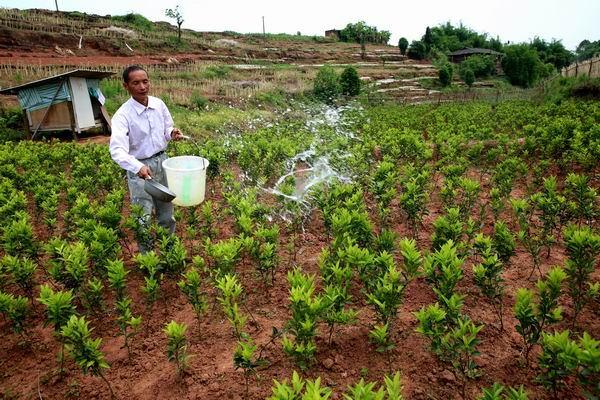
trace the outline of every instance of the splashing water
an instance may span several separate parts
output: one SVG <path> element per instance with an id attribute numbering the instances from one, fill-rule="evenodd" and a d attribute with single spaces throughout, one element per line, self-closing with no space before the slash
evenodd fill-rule
<path id="1" fill-rule="evenodd" d="M 312 209 L 309 199 L 309 193 L 313 187 L 322 183 L 329 183 L 334 181 L 351 182 L 352 178 L 335 169 L 331 164 L 329 154 L 317 156 L 316 145 L 322 140 L 318 133 L 322 126 L 332 127 L 335 134 L 349 139 L 358 140 L 352 132 L 348 130 L 342 118 L 343 112 L 357 108 L 352 106 L 335 107 L 329 106 L 324 106 L 319 108 L 305 110 L 310 116 L 306 123 L 306 128 L 315 133 L 315 138 L 308 149 L 295 155 L 286 162 L 287 172 L 278 179 L 272 188 L 262 188 L 267 192 L 298 204 L 303 214 L 308 214 Z M 295 182 L 295 191 L 291 194 L 283 193 L 280 188 L 288 177 L 293 177 Z M 307 164 L 309 168 L 298 168 L 299 163 Z M 283 219 L 289 220 L 290 215 L 281 215 Z"/>

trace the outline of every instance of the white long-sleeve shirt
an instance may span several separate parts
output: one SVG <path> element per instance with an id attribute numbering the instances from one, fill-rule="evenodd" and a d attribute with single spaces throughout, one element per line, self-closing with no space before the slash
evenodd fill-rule
<path id="1" fill-rule="evenodd" d="M 138 160 L 148 158 L 161 151 L 165 150 L 170 139 L 173 128 L 173 120 L 164 102 L 156 97 L 148 96 L 148 107 L 131 98 L 120 107 L 112 118 L 112 131 L 109 148 L 112 159 L 125 170 L 137 173 L 144 164 Z"/>

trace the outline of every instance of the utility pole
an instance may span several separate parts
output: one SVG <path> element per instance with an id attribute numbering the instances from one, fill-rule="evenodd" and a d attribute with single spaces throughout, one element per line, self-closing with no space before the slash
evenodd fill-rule
<path id="1" fill-rule="evenodd" d="M 58 12 L 59 11 L 58 4 L 57 0 L 55 0 L 56 11 Z"/>
<path id="2" fill-rule="evenodd" d="M 263 36 L 266 36 L 265 29 L 265 18 L 266 17 L 262 16 L 262 24 Z"/>

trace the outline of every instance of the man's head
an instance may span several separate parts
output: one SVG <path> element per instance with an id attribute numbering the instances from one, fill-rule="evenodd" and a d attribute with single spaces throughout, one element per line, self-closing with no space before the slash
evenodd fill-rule
<path id="1" fill-rule="evenodd" d="M 150 85 L 148 76 L 145 70 L 139 66 L 133 65 L 126 68 L 123 73 L 123 86 L 135 100 L 142 104 L 147 105 L 148 96 Z"/>

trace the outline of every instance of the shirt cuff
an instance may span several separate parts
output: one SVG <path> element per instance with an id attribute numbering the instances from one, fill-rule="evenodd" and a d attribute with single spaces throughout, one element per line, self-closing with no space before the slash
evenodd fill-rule
<path id="1" fill-rule="evenodd" d="M 133 168 L 131 171 L 136 174 L 139 172 L 144 165 L 143 163 L 136 159 L 133 163 Z"/>
<path id="2" fill-rule="evenodd" d="M 174 129 L 174 127 L 170 127 L 172 128 L 169 128 L 168 132 L 165 136 L 166 140 L 169 141 L 172 139 L 172 132 Z"/>

